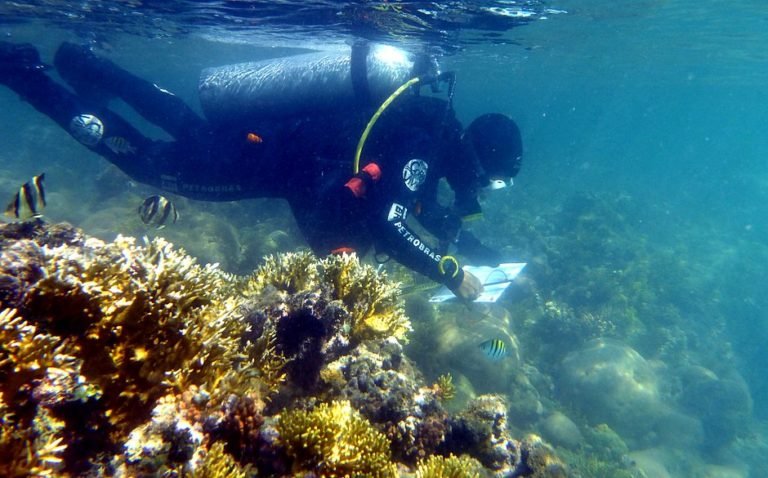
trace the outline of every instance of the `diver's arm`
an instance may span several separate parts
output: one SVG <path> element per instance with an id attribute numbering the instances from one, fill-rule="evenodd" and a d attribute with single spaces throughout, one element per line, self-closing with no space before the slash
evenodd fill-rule
<path id="1" fill-rule="evenodd" d="M 497 266 L 501 261 L 501 255 L 498 251 L 486 246 L 475 236 L 470 232 L 462 228 L 462 219 L 453 211 L 441 205 L 435 200 L 433 201 L 425 201 L 418 217 L 419 223 L 439 240 L 441 245 L 441 250 L 449 250 L 449 246 L 454 246 L 457 253 L 467 258 L 472 264 L 477 265 Z"/>
<path id="2" fill-rule="evenodd" d="M 426 230 L 440 241 L 442 249 L 457 241 L 462 225 L 461 219 L 447 208 L 442 206 L 436 202 L 426 202 L 422 204 L 421 210 L 418 216 L 418 221 Z"/>
<path id="3" fill-rule="evenodd" d="M 475 299 L 482 290 L 482 286 L 473 275 L 463 270 L 457 260 L 450 256 L 446 256 L 424 241 L 407 226 L 406 221 L 408 214 L 408 208 L 394 201 L 390 207 L 372 221 L 371 228 L 374 233 L 377 248 L 407 267 L 445 285 L 459 297 L 465 299 Z"/>

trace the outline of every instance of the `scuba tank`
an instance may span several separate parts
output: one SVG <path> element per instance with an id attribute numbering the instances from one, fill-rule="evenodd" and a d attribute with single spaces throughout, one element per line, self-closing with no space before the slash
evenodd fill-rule
<path id="1" fill-rule="evenodd" d="M 425 55 L 413 56 L 395 47 L 379 44 L 357 43 L 341 51 L 308 53 L 288 57 L 207 68 L 201 72 L 199 93 L 202 109 L 211 122 L 222 124 L 252 119 L 282 118 L 321 112 L 331 112 L 352 107 L 375 107 L 406 81 L 417 75 L 439 75 L 436 59 Z"/>

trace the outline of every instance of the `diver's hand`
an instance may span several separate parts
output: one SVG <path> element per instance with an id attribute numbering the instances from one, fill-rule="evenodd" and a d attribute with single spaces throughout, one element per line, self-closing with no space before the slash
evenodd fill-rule
<path id="1" fill-rule="evenodd" d="M 468 271 L 464 270 L 464 276 L 462 282 L 454 289 L 452 291 L 459 299 L 466 300 L 474 300 L 479 297 L 480 294 L 483 290 L 483 286 L 479 279 Z"/>

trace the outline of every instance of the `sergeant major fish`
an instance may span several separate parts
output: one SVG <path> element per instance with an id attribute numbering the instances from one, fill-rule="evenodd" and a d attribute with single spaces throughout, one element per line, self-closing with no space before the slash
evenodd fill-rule
<path id="1" fill-rule="evenodd" d="M 165 197 L 160 195 L 153 195 L 145 199 L 138 209 L 138 213 L 143 223 L 161 229 L 167 225 L 175 223 L 178 219 L 179 215 L 174 204 Z"/>
<path id="2" fill-rule="evenodd" d="M 39 217 L 46 204 L 44 184 L 44 173 L 41 173 L 22 185 L 6 208 L 4 214 L 9 217 L 23 220 L 32 217 Z"/>
<path id="3" fill-rule="evenodd" d="M 133 154 L 136 152 L 136 148 L 125 138 L 120 136 L 113 136 L 106 138 L 103 142 L 110 150 L 116 154 Z"/>
<path id="4" fill-rule="evenodd" d="M 508 356 L 509 352 L 504 341 L 499 339 L 490 339 L 479 344 L 479 347 L 484 354 L 492 361 L 498 361 Z"/>

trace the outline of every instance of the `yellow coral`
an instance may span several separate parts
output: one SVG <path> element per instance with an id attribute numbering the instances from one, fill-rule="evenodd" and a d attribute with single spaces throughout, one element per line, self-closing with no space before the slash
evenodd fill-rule
<path id="1" fill-rule="evenodd" d="M 11 478 L 32 476 L 39 477 L 58 476 L 58 472 L 63 464 L 62 454 L 66 449 L 60 432 L 63 427 L 63 423 L 50 417 L 45 411 L 38 414 L 30 426 L 19 422 L 4 402 L 0 391 L 0 476 Z"/>
<path id="2" fill-rule="evenodd" d="M 255 342 L 241 342 L 248 326 L 242 319 L 243 298 L 233 289 L 236 279 L 219 271 L 215 265 L 202 266 L 160 237 L 138 246 L 132 238 L 119 237 L 111 244 L 89 238 L 85 246 L 43 247 L 43 278 L 27 290 L 24 318 L 9 310 L 0 311 L 0 391 L 7 404 L 2 411 L 2 435 L 0 439 L 0 457 L 11 456 L 0 470 L 1 476 L 16 476 L 15 469 L 35 470 L 42 475 L 66 465 L 61 462 L 63 454 L 59 431 L 69 425 L 53 419 L 45 405 L 30 407 L 28 394 L 32 386 L 57 400 L 100 401 L 98 406 L 88 408 L 88 420 L 93 420 L 108 433 L 105 449 L 124 440 L 130 431 L 148 418 L 156 400 L 170 391 L 180 392 L 194 385 L 209 392 L 211 407 L 231 394 L 257 389 L 265 393 L 275 388 L 282 378 L 283 359 L 274 351 L 274 332 L 267 331 Z M 21 389 L 28 395 L 15 399 Z M 98 454 L 104 450 L 88 450 Z"/>
<path id="3" fill-rule="evenodd" d="M 269 286 L 281 291 L 291 294 L 315 288 L 318 280 L 317 259 L 308 250 L 295 253 L 287 253 L 265 257 L 265 263 L 247 280 L 245 287 L 246 295 L 250 295 L 255 292 L 259 292 Z"/>
<path id="4" fill-rule="evenodd" d="M 268 257 L 264 265 L 257 270 L 244 286 L 244 295 L 249 296 L 260 293 L 267 287 L 273 287 L 279 291 L 290 294 L 302 291 L 321 292 L 330 300 L 340 301 L 349 313 L 349 322 L 350 338 L 355 342 L 393 337 L 403 341 L 407 340 L 407 333 L 412 330 L 410 322 L 404 312 L 398 284 L 388 280 L 385 273 L 379 273 L 371 266 L 361 264 L 355 254 L 331 255 L 319 261 L 310 252 L 300 252 Z"/>
<path id="5" fill-rule="evenodd" d="M 213 398 L 216 402 L 233 393 L 241 395 L 247 391 L 257 391 L 267 399 L 269 393 L 276 390 L 285 381 L 286 375 L 283 369 L 288 360 L 276 351 L 276 332 L 273 326 L 266 328 L 260 337 L 254 342 L 248 342 L 243 349 L 243 359 L 232 363 L 232 368 L 224 373 L 214 374 L 205 384 L 206 388 L 214 392 Z"/>
<path id="6" fill-rule="evenodd" d="M 136 419 L 149 410 L 153 401 L 163 394 L 170 385 L 183 386 L 216 382 L 232 369 L 233 362 L 240 360 L 239 339 L 246 327 L 237 315 L 239 304 L 235 299 L 226 297 L 225 276 L 213 265 L 200 266 L 190 257 L 161 238 L 148 241 L 144 247 L 137 247 L 133 238 L 118 237 L 112 244 L 90 239 L 86 250 L 63 246 L 46 250 L 46 276 L 33 287 L 29 294 L 29 310 L 42 317 L 49 329 L 61 334 L 69 334 L 82 351 L 83 374 L 103 389 L 111 423 L 121 428 L 122 435 L 136 425 Z"/>
<path id="7" fill-rule="evenodd" d="M 363 476 L 375 478 L 397 477 L 397 468 L 391 459 L 388 439 L 375 428 L 346 401 L 320 405 L 311 412 L 300 410 L 290 410 L 283 413 L 277 425 L 281 441 L 286 447 L 288 453 L 295 461 L 296 472 L 314 472 L 326 477 L 350 477 Z"/>
<path id="8" fill-rule="evenodd" d="M 58 337 L 43 333 L 38 333 L 38 327 L 30 324 L 17 314 L 15 309 L 0 310 L 0 343 L 4 346 L 0 347 L 0 376 L 3 389 L 10 395 L 16 392 L 21 384 L 26 383 L 45 374 L 45 370 L 49 367 L 71 370 L 79 368 L 79 361 L 72 355 L 77 352 L 70 343 Z"/>
<path id="9" fill-rule="evenodd" d="M 448 373 L 439 376 L 436 383 L 433 387 L 436 391 L 436 395 L 443 401 L 448 401 L 454 398 L 456 394 L 456 388 L 452 380 L 452 376 Z"/>
<path id="10" fill-rule="evenodd" d="M 213 444 L 207 453 L 203 462 L 193 470 L 189 477 L 194 478 L 244 478 L 248 476 L 248 467 L 241 467 L 233 457 L 224 451 L 224 445 L 221 441 Z"/>
<path id="11" fill-rule="evenodd" d="M 377 273 L 373 267 L 361 264 L 355 254 L 330 255 L 319 263 L 320 278 L 324 284 L 330 285 L 332 298 L 340 300 L 351 314 L 351 338 L 356 341 L 384 338 L 391 336 L 403 341 L 407 340 L 407 333 L 412 330 L 409 319 L 405 315 L 398 284 L 388 281 L 385 273 Z"/>
<path id="12" fill-rule="evenodd" d="M 70 343 L 53 336 L 39 332 L 37 327 L 28 323 L 12 309 L 0 310 L 0 399 L 0 476 L 27 476 L 30 472 L 36 476 L 53 476 L 60 467 L 62 461 L 61 456 L 65 449 L 60 433 L 64 423 L 53 418 L 44 410 L 38 411 L 36 415 L 17 416 L 9 404 L 22 407 L 26 403 L 29 384 L 41 381 L 49 370 L 65 374 L 77 374 L 81 363 L 72 354 L 77 351 Z"/>
<path id="13" fill-rule="evenodd" d="M 457 457 L 453 455 L 446 457 L 434 455 L 425 460 L 420 462 L 417 467 L 415 478 L 479 478 L 481 475 L 482 465 L 476 460 L 470 457 L 466 456 Z"/>

